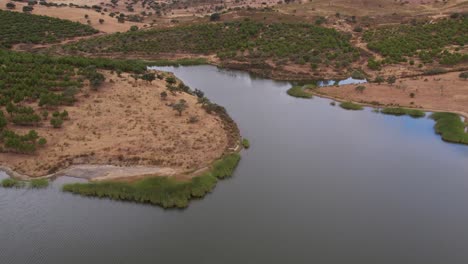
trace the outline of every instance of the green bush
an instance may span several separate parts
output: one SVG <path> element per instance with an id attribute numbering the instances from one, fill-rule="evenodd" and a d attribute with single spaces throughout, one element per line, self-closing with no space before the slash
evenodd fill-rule
<path id="1" fill-rule="evenodd" d="M 2 187 L 7 188 L 20 187 L 22 186 L 21 182 L 15 179 L 11 178 L 7 178 L 3 180 L 2 181 L 1 183 Z"/>
<path id="2" fill-rule="evenodd" d="M 341 104 L 340 102 L 340 107 L 347 110 L 362 110 L 364 109 L 361 105 L 350 102 L 342 102 Z"/>
<path id="3" fill-rule="evenodd" d="M 304 90 L 303 86 L 293 86 L 293 87 L 287 90 L 287 94 L 294 97 L 300 98 L 304 98 L 308 99 L 313 98 L 313 95 L 306 92 Z"/>
<path id="4" fill-rule="evenodd" d="M 31 188 L 37 188 L 35 189 L 44 188 L 48 187 L 49 183 L 50 182 L 46 179 L 35 179 L 31 180 L 30 184 Z"/>
<path id="5" fill-rule="evenodd" d="M 468 133 L 465 132 L 465 125 L 457 114 L 444 112 L 441 112 L 430 115 L 432 116 L 430 117 L 436 121 L 435 128 L 436 133 L 441 135 L 442 139 L 445 141 L 456 143 L 468 144 Z"/>
<path id="6" fill-rule="evenodd" d="M 244 138 L 242 140 L 242 145 L 245 149 L 249 149 L 250 147 L 250 143 L 248 139 Z"/>

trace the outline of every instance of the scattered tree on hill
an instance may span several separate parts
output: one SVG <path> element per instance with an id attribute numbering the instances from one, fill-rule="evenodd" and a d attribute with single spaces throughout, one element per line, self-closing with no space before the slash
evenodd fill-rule
<path id="1" fill-rule="evenodd" d="M 201 104 L 203 107 L 211 103 L 209 99 L 205 97 L 198 97 L 198 99 L 197 104 Z"/>
<path id="2" fill-rule="evenodd" d="M 374 81 L 376 83 L 380 84 L 384 82 L 386 80 L 381 76 L 379 75 L 378 77 L 377 75 Z"/>
<path id="3" fill-rule="evenodd" d="M 16 7 L 17 6 L 13 3 L 11 2 L 9 2 L 6 4 L 6 8 L 9 9 L 15 9 Z"/>
<path id="4" fill-rule="evenodd" d="M 174 77 L 170 76 L 166 78 L 166 82 L 169 84 L 175 84 L 176 83 L 176 79 Z"/>
<path id="5" fill-rule="evenodd" d="M 31 6 L 23 6 L 22 11 L 26 13 L 32 12 L 34 8 Z"/>
<path id="6" fill-rule="evenodd" d="M 157 78 L 156 77 L 155 73 L 151 72 L 143 74 L 142 79 L 150 83 L 151 85 L 152 81 L 153 81 Z"/>
<path id="7" fill-rule="evenodd" d="M 179 116 L 181 116 L 183 111 L 187 109 L 188 107 L 185 100 L 184 99 L 180 99 L 178 103 L 172 105 L 173 109 L 178 112 Z"/>
<path id="8" fill-rule="evenodd" d="M 55 117 L 51 118 L 50 122 L 53 127 L 56 128 L 60 128 L 62 126 L 63 122 L 62 118 L 60 117 Z"/>
<path id="9" fill-rule="evenodd" d="M 360 93 L 363 93 L 366 88 L 366 87 L 361 85 L 356 87 L 355 86 L 355 90 Z"/>
<path id="10" fill-rule="evenodd" d="M 38 144 L 40 146 L 44 146 L 47 142 L 47 140 L 45 138 L 41 137 L 40 139 L 39 137 Z"/>
<path id="11" fill-rule="evenodd" d="M 198 89 L 195 89 L 193 93 L 199 98 L 203 98 L 204 96 L 204 92 Z"/>

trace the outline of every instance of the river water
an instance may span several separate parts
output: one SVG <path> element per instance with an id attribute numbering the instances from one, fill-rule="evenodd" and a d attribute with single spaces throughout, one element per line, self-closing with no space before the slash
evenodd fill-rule
<path id="1" fill-rule="evenodd" d="M 289 83 L 253 78 L 245 73 L 220 70 L 211 66 L 163 68 L 172 71 L 189 86 L 203 90 L 211 100 L 224 106 L 239 125 L 242 135 L 250 140 L 252 148 L 242 154 L 242 160 L 233 177 L 219 182 L 213 193 L 201 200 L 192 202 L 186 210 L 164 210 L 159 207 L 76 196 L 60 192 L 60 185 L 77 180 L 65 177 L 57 179 L 47 190 L 13 189 L 0 189 L 0 264 L 139 263 L 304 263 L 333 264 L 341 263 L 372 264 L 468 264 L 468 146 L 444 143 L 433 131 L 433 120 L 390 116 L 374 113 L 369 109 L 355 112 L 331 106 L 331 100 L 316 97 L 311 100 L 293 98 L 286 95 Z"/>

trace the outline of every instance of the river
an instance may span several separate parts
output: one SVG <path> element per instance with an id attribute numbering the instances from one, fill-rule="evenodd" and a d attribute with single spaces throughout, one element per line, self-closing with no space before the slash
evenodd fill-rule
<path id="1" fill-rule="evenodd" d="M 245 73 L 221 70 L 211 66 L 163 68 L 172 71 L 189 86 L 203 90 L 209 99 L 225 107 L 240 127 L 242 135 L 250 140 L 252 148 L 242 153 L 242 160 L 232 178 L 220 181 L 214 191 L 201 200 L 193 201 L 186 210 L 165 210 L 154 206 L 82 197 L 60 192 L 60 185 L 77 179 L 64 177 L 57 179 L 45 190 L 17 189 L 0 189 L 0 264 L 56 264 L 152 263 L 255 264 L 259 263 L 378 264 L 468 264 L 468 146 L 444 143 L 433 131 L 433 120 L 390 116 L 374 113 L 368 107 L 363 111 L 348 111 L 330 105 L 331 100 L 316 97 L 310 100 L 287 96 L 288 83 L 254 78 Z"/>

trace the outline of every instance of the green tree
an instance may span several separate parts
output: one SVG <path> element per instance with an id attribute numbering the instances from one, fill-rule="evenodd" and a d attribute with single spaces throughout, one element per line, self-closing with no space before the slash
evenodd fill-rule
<path id="1" fill-rule="evenodd" d="M 16 5 L 14 3 L 10 2 L 9 1 L 6 5 L 7 9 L 15 9 L 16 7 Z"/>
<path id="2" fill-rule="evenodd" d="M 366 87 L 361 85 L 356 87 L 355 86 L 355 90 L 360 93 L 363 93 L 366 88 Z"/>
<path id="3" fill-rule="evenodd" d="M 62 118 L 58 117 L 53 117 L 53 119 L 52 117 L 50 121 L 51 125 L 55 128 L 59 128 L 62 127 L 63 123 L 63 122 Z"/>
<path id="4" fill-rule="evenodd" d="M 47 140 L 45 138 L 41 137 L 40 139 L 39 137 L 38 144 L 40 146 L 44 146 L 47 142 Z"/>
<path id="5" fill-rule="evenodd" d="M 150 73 L 146 73 L 142 75 L 142 79 L 150 83 L 151 85 L 152 81 L 153 81 L 157 78 L 156 77 L 155 73 L 149 72 Z"/>
<path id="6" fill-rule="evenodd" d="M 184 99 L 180 99 L 178 103 L 172 105 L 172 108 L 176 111 L 178 112 L 179 116 L 181 116 L 183 111 L 187 109 L 188 107 L 185 100 Z"/>

